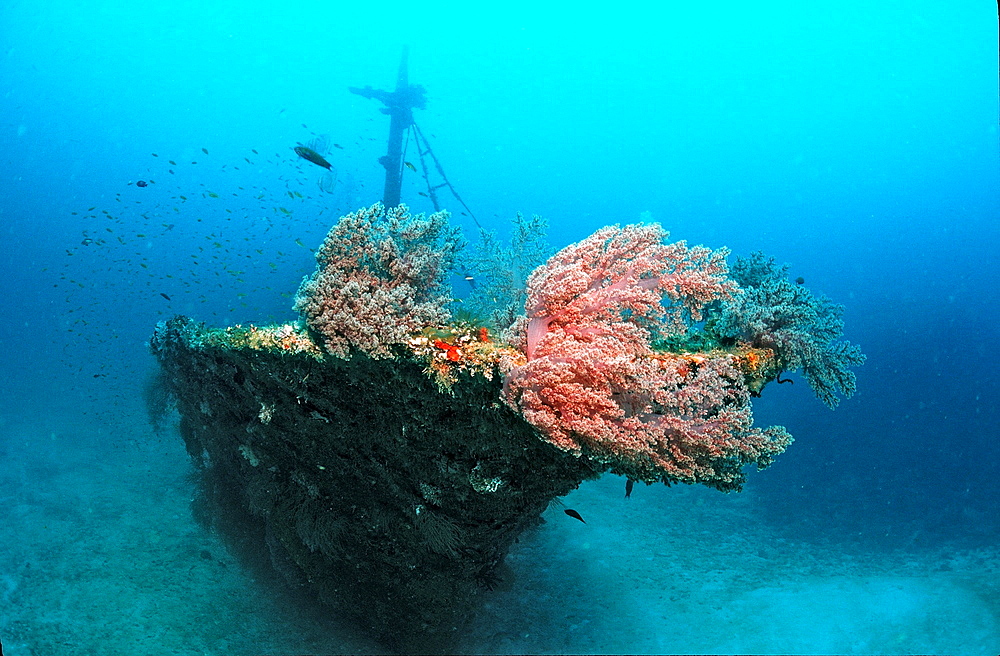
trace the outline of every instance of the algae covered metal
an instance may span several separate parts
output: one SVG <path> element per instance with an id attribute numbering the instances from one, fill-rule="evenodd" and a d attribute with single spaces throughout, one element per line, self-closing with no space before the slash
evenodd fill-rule
<path id="1" fill-rule="evenodd" d="M 549 502 L 605 469 L 587 458 L 573 457 L 541 439 L 525 420 L 501 401 L 502 378 L 464 371 L 447 390 L 426 372 L 426 361 L 416 356 L 377 360 L 359 353 L 348 360 L 325 355 L 305 332 L 294 326 L 211 329 L 181 316 L 159 325 L 150 343 L 180 414 L 180 432 L 199 472 L 202 493 L 216 517 L 243 508 L 250 512 L 277 568 L 294 584 L 306 584 L 372 634 L 397 649 L 447 649 L 498 576 L 497 570 L 518 534 L 536 523 Z"/>

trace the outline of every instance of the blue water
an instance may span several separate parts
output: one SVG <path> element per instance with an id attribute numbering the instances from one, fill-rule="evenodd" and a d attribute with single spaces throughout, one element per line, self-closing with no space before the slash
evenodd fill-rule
<path id="1" fill-rule="evenodd" d="M 145 418 L 140 388 L 153 363 L 144 346 L 156 322 L 180 312 L 215 325 L 294 320 L 291 295 L 314 264 L 312 252 L 337 216 L 381 199 L 388 118 L 348 86 L 392 89 L 403 43 L 410 46 L 410 80 L 427 88 L 427 108 L 414 113 L 451 181 L 483 226 L 504 232 L 516 211 L 548 218 L 551 244 L 562 247 L 607 224 L 636 222 L 645 211 L 678 238 L 743 254 L 762 249 L 845 307 L 846 338 L 861 345 L 869 360 L 858 371 L 858 393 L 833 412 L 812 398 L 805 383 L 770 386 L 754 406 L 758 425 L 785 424 L 797 441 L 740 494 L 642 485 L 623 507 L 622 480 L 609 476 L 570 495 L 587 526 L 556 512 L 512 552 L 507 580 L 470 631 L 466 648 L 477 651 L 617 652 L 982 653 L 1000 650 L 1000 418 L 997 365 L 1000 222 L 996 5 L 987 2 L 697 3 L 582 5 L 372 3 L 145 2 L 55 1 L 0 4 L 0 225 L 4 264 L 0 292 L 0 638 L 7 654 L 144 653 L 325 653 L 379 649 L 313 606 L 241 569 L 219 540 L 191 520 L 189 464 L 175 430 L 154 435 Z M 329 134 L 337 182 L 330 194 L 319 189 L 323 170 L 296 157 L 291 147 Z M 402 199 L 415 211 L 433 210 L 415 175 L 405 176 Z M 472 239 L 476 225 L 445 194 L 442 202 Z"/>

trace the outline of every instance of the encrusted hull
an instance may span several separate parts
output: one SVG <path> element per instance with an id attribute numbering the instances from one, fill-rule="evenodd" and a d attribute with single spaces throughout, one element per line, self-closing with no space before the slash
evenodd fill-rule
<path id="1" fill-rule="evenodd" d="M 216 502 L 211 514 L 227 513 L 235 503 L 254 516 L 277 569 L 292 583 L 304 585 L 393 650 L 448 651 L 456 645 L 460 632 L 496 579 L 498 569 L 519 534 L 536 523 L 549 502 L 604 470 L 597 462 L 567 454 L 539 438 L 537 431 L 501 402 L 501 377 L 462 373 L 448 391 L 443 391 L 414 358 L 373 359 L 360 354 L 346 360 L 322 355 L 318 349 L 301 348 L 302 333 L 293 349 L 287 346 L 290 328 L 278 335 L 285 341 L 252 339 L 258 328 L 212 330 L 180 316 L 158 327 L 150 345 L 162 368 L 162 380 L 177 403 L 182 437 L 199 472 L 205 497 Z"/>

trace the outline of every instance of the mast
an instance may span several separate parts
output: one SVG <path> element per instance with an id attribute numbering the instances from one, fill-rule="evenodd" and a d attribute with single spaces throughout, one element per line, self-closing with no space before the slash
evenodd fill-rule
<path id="1" fill-rule="evenodd" d="M 402 171 L 402 146 L 403 136 L 413 123 L 412 109 L 425 109 L 425 91 L 422 86 L 408 84 L 408 46 L 404 46 L 399 66 L 395 90 L 391 92 L 367 86 L 363 88 L 349 87 L 350 92 L 366 98 L 380 100 L 385 106 L 379 111 L 390 116 L 390 127 L 386 155 L 379 158 L 379 162 L 386 170 L 383 205 L 388 208 L 397 206 L 400 202 Z"/>

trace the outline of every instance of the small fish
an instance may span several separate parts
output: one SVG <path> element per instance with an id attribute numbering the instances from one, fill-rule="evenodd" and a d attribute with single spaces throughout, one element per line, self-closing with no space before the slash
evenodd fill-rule
<path id="1" fill-rule="evenodd" d="M 625 490 L 625 498 L 630 498 L 633 488 L 635 482 L 631 479 L 627 479 Z"/>
<path id="2" fill-rule="evenodd" d="M 160 293 L 160 297 L 161 296 L 168 301 L 171 301 L 171 298 L 165 293 Z"/>
<path id="3" fill-rule="evenodd" d="M 336 148 L 340 149 L 344 149 L 344 147 L 342 145 L 335 143 L 332 145 Z"/>
<path id="4" fill-rule="evenodd" d="M 799 285 L 803 285 L 805 282 L 804 278 L 800 276 L 795 279 L 795 283 Z"/>
<path id="5" fill-rule="evenodd" d="M 149 186 L 147 182 L 143 180 L 140 180 L 135 183 L 137 187 L 144 187 Z"/>
<path id="6" fill-rule="evenodd" d="M 582 522 L 586 523 L 582 517 L 576 510 L 572 509 L 565 509 L 564 512 L 565 514 Z"/>
<path id="7" fill-rule="evenodd" d="M 201 148 L 202 152 L 207 155 L 210 152 L 205 148 Z"/>
<path id="8" fill-rule="evenodd" d="M 314 150 L 305 146 L 298 146 L 294 148 L 294 152 L 299 156 L 317 165 L 329 170 L 333 167 L 327 160 Z"/>
<path id="9" fill-rule="evenodd" d="M 416 172 L 416 168 L 415 167 L 411 162 L 407 161 L 403 163 L 406 167 L 412 171 Z"/>
<path id="10" fill-rule="evenodd" d="M 418 194 L 419 195 L 424 197 L 428 197 L 428 196 L 425 192 L 419 191 L 421 192 L 417 192 Z"/>

